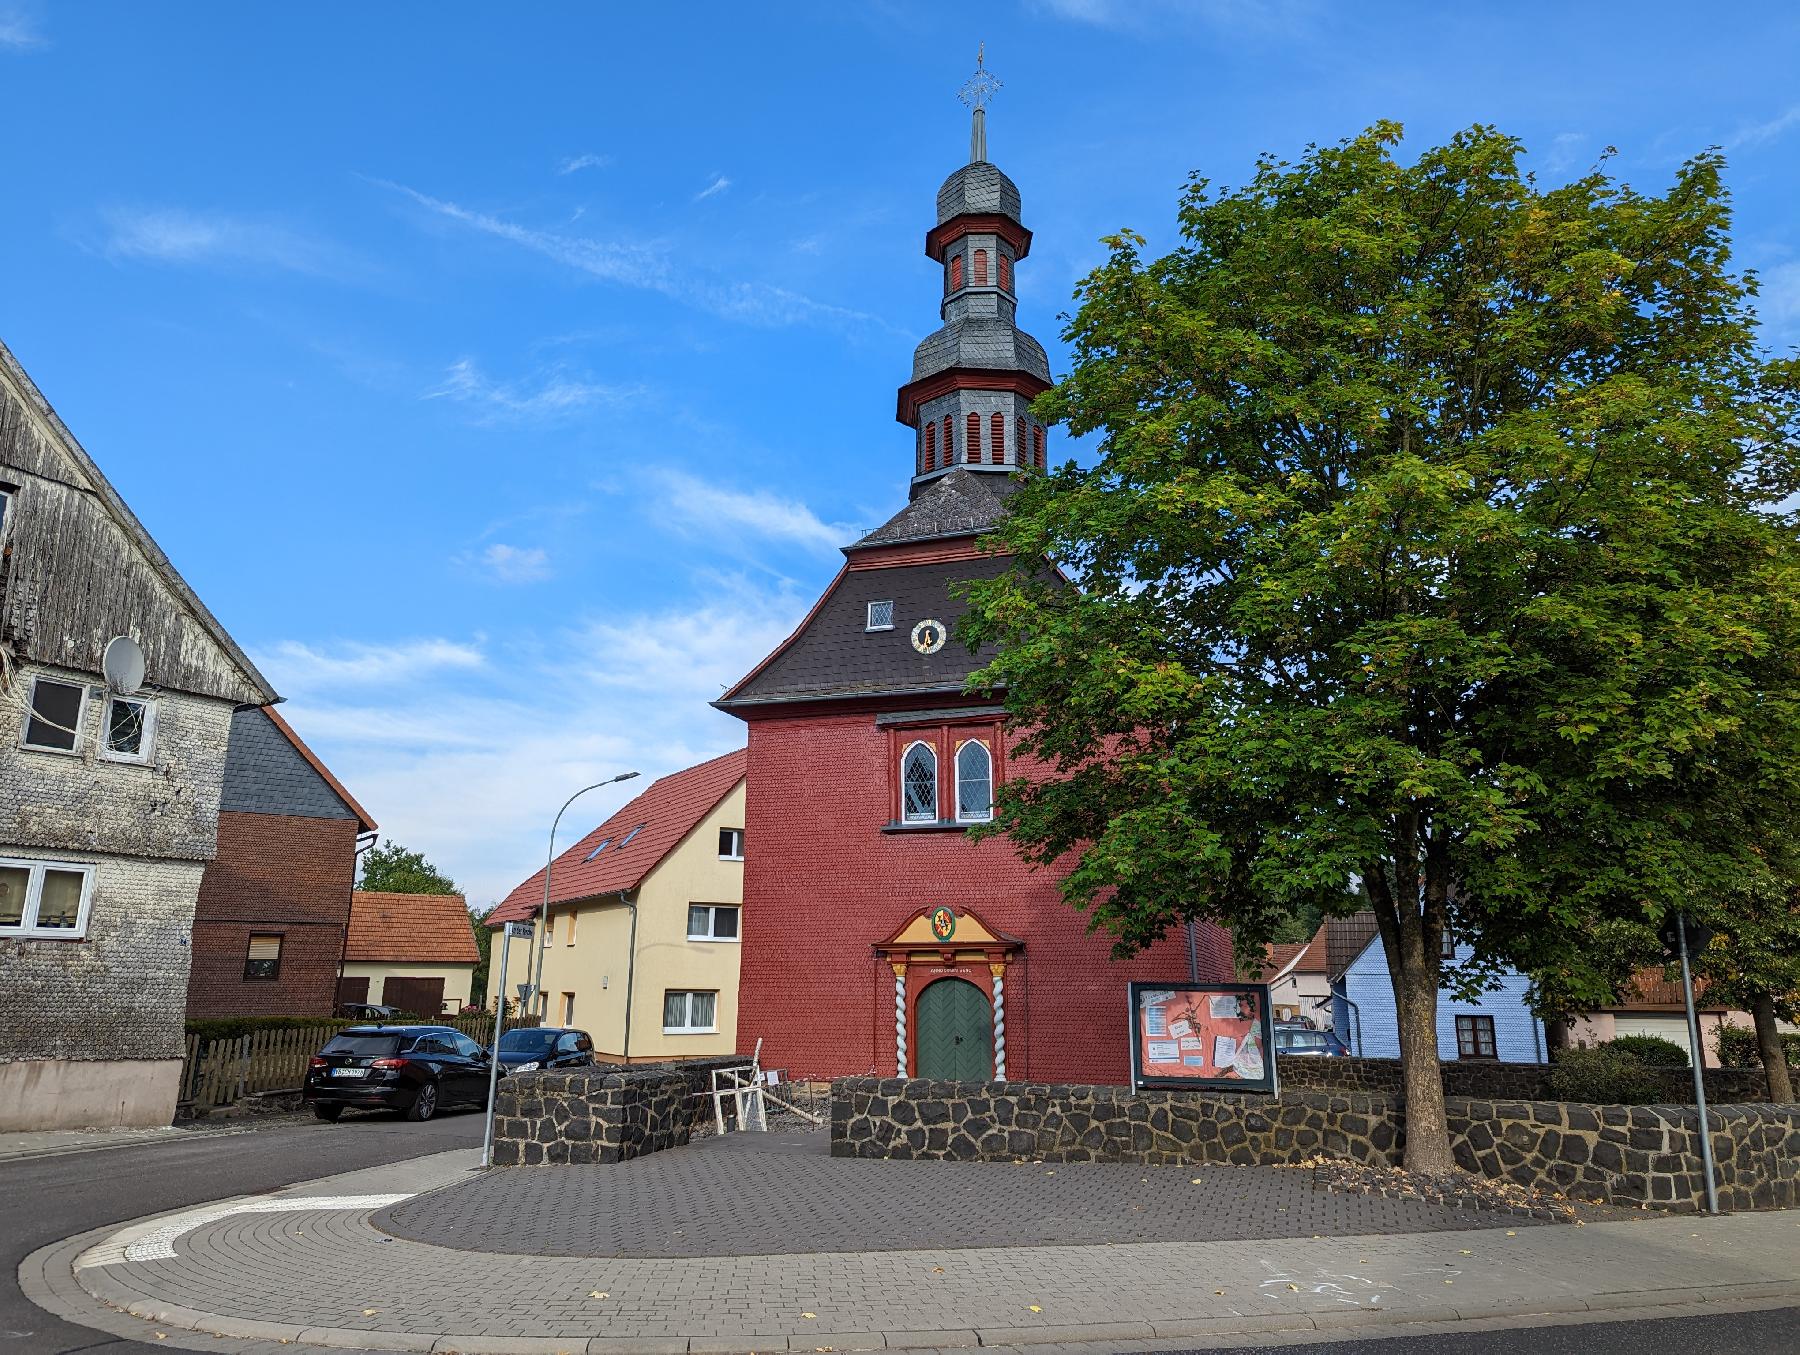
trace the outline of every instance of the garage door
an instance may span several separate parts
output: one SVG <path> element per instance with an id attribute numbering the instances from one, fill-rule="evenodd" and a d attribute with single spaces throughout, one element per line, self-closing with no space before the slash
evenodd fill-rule
<path id="1" fill-rule="evenodd" d="M 1631 1016 L 1617 1015 L 1615 1019 L 1615 1032 L 1616 1036 L 1635 1035 L 1652 1035 L 1668 1040 L 1688 1052 L 1691 1062 L 1693 1054 L 1685 1019 L 1681 1017 L 1653 1016 Z"/>
<path id="2" fill-rule="evenodd" d="M 382 1003 L 397 1008 L 403 1013 L 426 1018 L 434 1018 L 442 1014 L 445 980 L 442 976 L 433 978 L 388 977 L 383 984 Z"/>
<path id="3" fill-rule="evenodd" d="M 337 986 L 337 1001 L 340 1005 L 350 1003 L 367 1003 L 370 980 L 366 975 L 357 977 L 340 977 Z"/>

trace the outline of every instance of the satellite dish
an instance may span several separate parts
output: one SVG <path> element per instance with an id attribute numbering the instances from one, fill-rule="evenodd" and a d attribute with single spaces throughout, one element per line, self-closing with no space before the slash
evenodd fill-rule
<path id="1" fill-rule="evenodd" d="M 102 670 L 110 690 L 126 695 L 135 694 L 142 686 L 145 675 L 145 658 L 141 647 L 129 636 L 119 635 L 108 641 L 103 654 Z"/>

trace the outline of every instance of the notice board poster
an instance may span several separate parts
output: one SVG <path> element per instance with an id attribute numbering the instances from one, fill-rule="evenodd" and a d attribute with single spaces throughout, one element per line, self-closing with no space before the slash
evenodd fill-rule
<path id="1" fill-rule="evenodd" d="M 1274 1092 L 1276 1088 L 1271 1007 L 1267 985 L 1133 982 L 1129 985 L 1134 1087 L 1145 1086 Z"/>

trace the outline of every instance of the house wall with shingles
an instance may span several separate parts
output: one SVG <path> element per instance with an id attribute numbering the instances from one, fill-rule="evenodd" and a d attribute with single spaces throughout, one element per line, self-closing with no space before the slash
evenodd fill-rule
<path id="1" fill-rule="evenodd" d="M 1111 960 L 1109 935 L 1087 933 L 1087 916 L 1063 901 L 1058 887 L 1070 863 L 1037 870 L 1024 863 L 1004 837 L 974 841 L 964 829 L 883 832 L 895 817 L 895 739 L 865 710 L 790 716 L 759 715 L 749 721 L 745 888 L 738 1038 L 740 1053 L 764 1039 L 763 1064 L 803 1078 L 894 1072 L 896 1064 L 894 973 L 873 949 L 920 913 L 941 904 L 976 915 L 992 929 L 1023 939 L 1023 950 L 1006 971 L 1006 1034 L 1009 1077 L 1111 1083 L 1128 1082 L 1127 982 L 1187 978 L 1186 934 L 1176 933 L 1129 962 Z M 1200 977 L 1227 982 L 1234 977 L 1229 940 L 1220 929 L 1199 928 Z M 1008 748 L 1008 775 L 1027 774 Z"/>
<path id="2" fill-rule="evenodd" d="M 1526 1004 L 1530 980 L 1510 969 L 1498 977 L 1496 987 L 1473 1000 L 1454 997 L 1446 987 L 1439 990 L 1437 1011 L 1437 1040 L 1440 1060 L 1456 1060 L 1459 1056 L 1456 1020 L 1457 1015 L 1486 1015 L 1494 1019 L 1496 1057 L 1503 1061 L 1537 1063 L 1548 1057 L 1545 1030 Z M 1353 1054 L 1374 1058 L 1399 1057 L 1398 1018 L 1386 955 L 1378 936 L 1353 960 L 1340 982 L 1339 991 L 1356 1005 L 1356 1013 L 1350 1013 L 1342 1002 L 1333 1003 L 1335 1032 L 1350 1046 Z M 1457 946 L 1457 960 L 1466 962 L 1473 953 L 1468 946 Z"/>

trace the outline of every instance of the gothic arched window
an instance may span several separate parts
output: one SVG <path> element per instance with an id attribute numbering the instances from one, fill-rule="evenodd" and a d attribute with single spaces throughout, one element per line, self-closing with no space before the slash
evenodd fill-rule
<path id="1" fill-rule="evenodd" d="M 1005 464 L 1005 415 L 997 412 L 990 417 L 990 462 L 994 464 Z"/>
<path id="2" fill-rule="evenodd" d="M 992 816 L 992 757 L 987 744 L 979 740 L 969 740 L 960 745 L 956 754 L 957 820 L 965 822 L 988 821 Z"/>
<path id="3" fill-rule="evenodd" d="M 1008 291 L 1012 290 L 1011 261 L 1003 251 L 997 254 L 998 276 L 998 283 L 1001 288 Z"/>
<path id="4" fill-rule="evenodd" d="M 935 422 L 927 422 L 924 429 L 924 470 L 929 471 L 935 468 L 936 448 L 936 427 Z"/>
<path id="5" fill-rule="evenodd" d="M 963 265 L 961 253 L 952 256 L 949 271 L 949 289 L 953 291 L 961 289 L 963 285 Z"/>
<path id="6" fill-rule="evenodd" d="M 980 414 L 971 411 L 966 418 L 967 427 L 965 453 L 965 459 L 968 463 L 975 464 L 980 462 L 981 423 Z"/>
<path id="7" fill-rule="evenodd" d="M 904 822 L 935 822 L 937 818 L 937 758 L 934 749 L 927 743 L 920 741 L 907 746 L 902 759 L 902 816 Z"/>
<path id="8" fill-rule="evenodd" d="M 986 249 L 976 249 L 973 254 L 973 286 L 984 287 L 988 284 L 988 255 Z"/>

